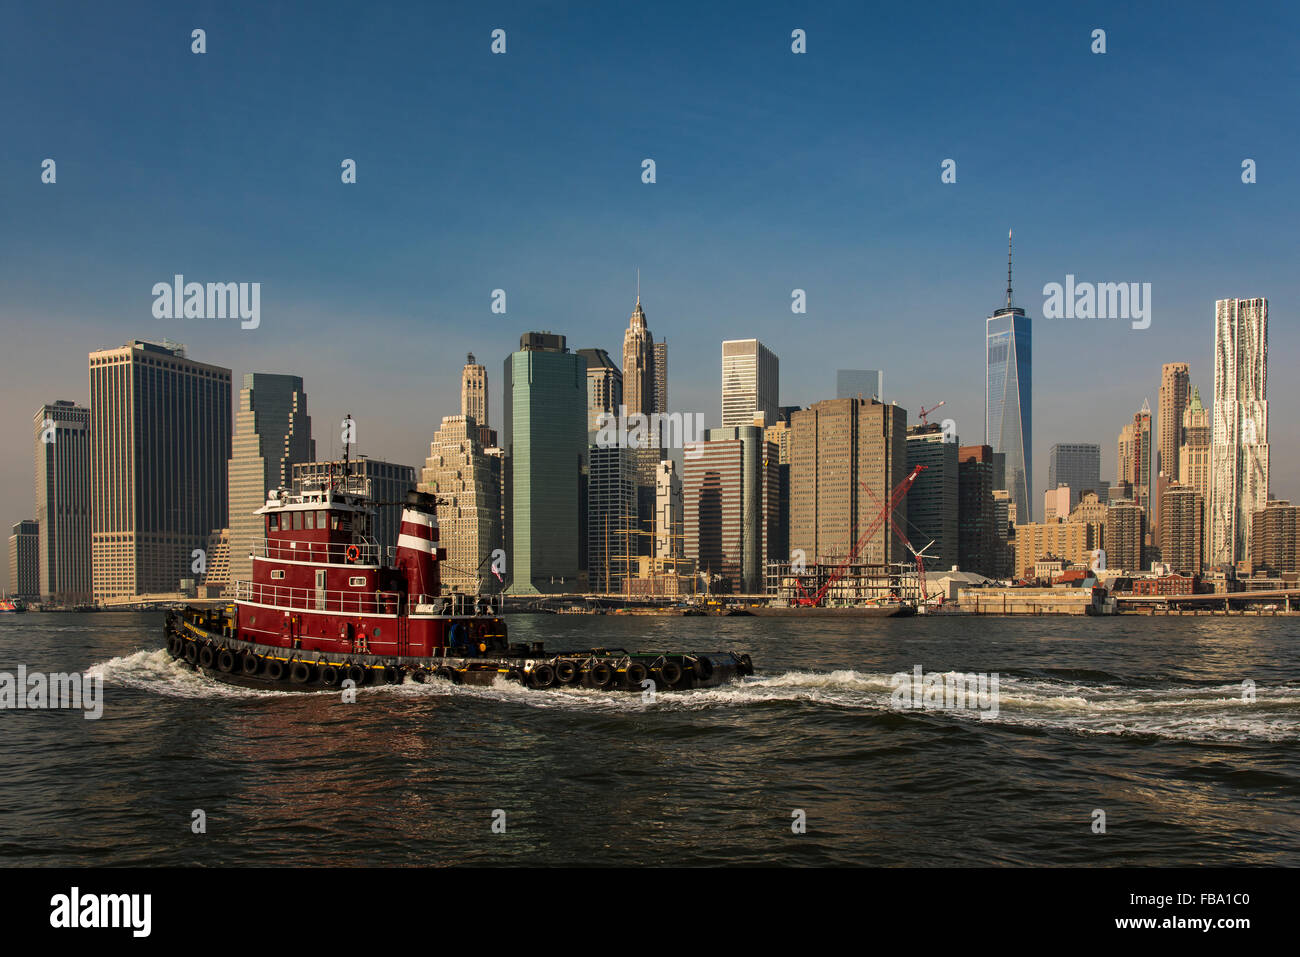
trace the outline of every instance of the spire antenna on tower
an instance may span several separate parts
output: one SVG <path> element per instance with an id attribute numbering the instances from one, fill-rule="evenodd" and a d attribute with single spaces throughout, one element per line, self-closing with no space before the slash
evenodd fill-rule
<path id="1" fill-rule="evenodd" d="M 1007 297 L 1007 307 L 1012 307 L 1012 230 L 1009 228 L 1008 239 L 1008 274 Z"/>
<path id="2" fill-rule="evenodd" d="M 639 266 L 636 271 L 637 273 L 637 303 L 639 306 L 640 296 L 640 283 Z"/>

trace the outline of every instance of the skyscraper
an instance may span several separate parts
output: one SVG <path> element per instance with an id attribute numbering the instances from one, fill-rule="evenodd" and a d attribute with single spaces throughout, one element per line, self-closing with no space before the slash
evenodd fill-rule
<path id="1" fill-rule="evenodd" d="M 638 293 L 636 304 L 624 337 L 623 352 L 623 388 L 624 400 L 629 415 L 641 414 L 650 415 L 655 411 L 656 376 L 655 371 L 655 344 L 647 324 Z"/>
<path id="2" fill-rule="evenodd" d="M 1213 423 L 1211 522 L 1209 552 L 1211 565 L 1235 564 L 1248 558 L 1252 515 L 1265 507 L 1268 498 L 1269 466 L 1267 379 L 1268 300 L 1260 298 L 1220 300 L 1216 302 L 1215 344 L 1215 389 Z"/>
<path id="3" fill-rule="evenodd" d="M 1023 309 L 1012 305 L 1010 236 L 1009 232 L 1008 274 L 1006 304 L 996 310 L 986 321 L 986 400 L 985 443 L 1006 456 L 1006 486 L 1020 522 L 1031 522 L 1033 501 L 1029 491 L 1032 480 L 1032 355 L 1031 324 Z"/>
<path id="4" fill-rule="evenodd" d="M 226 594 L 233 594 L 234 582 L 252 579 L 251 551 L 263 538 L 263 517 L 255 513 L 266 504 L 268 489 L 290 487 L 292 483 L 292 465 L 315 460 L 315 446 L 302 378 L 298 376 L 262 373 L 248 373 L 243 376 L 229 464 L 229 486 L 230 568 Z M 209 580 L 215 580 L 215 571 L 209 567 Z"/>
<path id="5" fill-rule="evenodd" d="M 1134 501 L 1149 515 L 1151 510 L 1151 496 L 1153 480 L 1151 453 L 1152 443 L 1151 414 L 1148 400 L 1144 399 L 1143 406 L 1134 416 L 1132 422 L 1124 426 L 1119 435 L 1117 451 L 1117 482 L 1121 484 L 1127 482 L 1133 486 Z"/>
<path id="6" fill-rule="evenodd" d="M 667 413 L 668 392 L 667 371 L 667 346 L 666 339 L 654 344 L 654 375 L 655 379 L 654 400 L 654 412 Z"/>
<path id="7" fill-rule="evenodd" d="M 603 447 L 592 443 L 588 449 L 587 510 L 587 564 L 589 587 L 592 592 L 622 593 L 624 579 L 635 574 L 633 558 L 637 553 L 637 500 L 636 465 L 632 449 L 619 446 Z"/>
<path id="8" fill-rule="evenodd" d="M 461 415 L 473 417 L 477 427 L 489 427 L 489 404 L 488 379 L 485 366 L 476 361 L 475 357 L 472 353 L 467 355 L 467 360 L 462 372 Z"/>
<path id="9" fill-rule="evenodd" d="M 1146 517 L 1144 508 L 1129 500 L 1122 500 L 1108 507 L 1104 536 L 1107 564 L 1108 568 L 1131 572 L 1141 571 L 1144 567 L 1143 556 L 1143 546 L 1146 530 Z"/>
<path id="10" fill-rule="evenodd" d="M 1162 368 L 1157 412 L 1159 419 L 1157 472 L 1163 471 L 1170 482 L 1181 482 L 1179 451 L 1184 412 L 1190 398 L 1190 384 L 1189 365 L 1183 362 L 1165 363 Z"/>
<path id="11" fill-rule="evenodd" d="M 61 604 L 78 604 L 90 602 L 92 593 L 90 472 L 90 410 L 67 400 L 58 400 L 54 404 L 41 406 L 33 417 L 35 461 L 36 520 L 39 530 L 39 593 L 42 598 Z"/>
<path id="12" fill-rule="evenodd" d="M 9 572 L 8 597 L 35 602 L 40 596 L 39 542 L 39 529 L 36 521 L 30 519 L 14 524 L 8 543 Z"/>
<path id="13" fill-rule="evenodd" d="M 92 578 L 94 599 L 176 591 L 181 579 L 195 577 L 193 550 L 205 548 L 212 531 L 226 526 L 229 503 L 226 465 L 231 453 L 231 370 L 186 358 L 184 346 L 135 340 L 120 348 L 93 352 L 89 354 L 92 539 Z"/>
<path id="14" fill-rule="evenodd" d="M 682 476 L 673 460 L 661 460 L 656 475 L 656 496 L 655 543 L 654 556 L 659 559 L 674 559 L 684 557 L 684 547 L 682 526 L 684 521 Z"/>
<path id="15" fill-rule="evenodd" d="M 504 360 L 507 526 L 510 594 L 554 593 L 581 590 L 586 583 L 578 578 L 587 556 L 579 554 L 588 524 L 580 492 L 587 451 L 587 416 L 586 359 L 568 351 L 564 336 L 547 333 L 525 333 L 521 338 L 520 349 Z"/>
<path id="16" fill-rule="evenodd" d="M 906 412 L 899 406 L 854 398 L 821 401 L 793 414 L 790 507 L 790 548 L 804 551 L 808 563 L 844 560 L 886 503 L 895 487 L 907 476 L 908 451 L 905 424 Z M 879 564 L 906 560 L 906 551 L 887 521 L 868 540 L 858 558 L 862 563 Z M 892 512 L 895 523 L 904 528 L 909 510 L 906 499 Z"/>
<path id="17" fill-rule="evenodd" d="M 1047 490 L 1049 492 L 1064 484 L 1070 488 L 1070 509 L 1078 504 L 1082 492 L 1091 490 L 1102 494 L 1103 488 L 1101 477 L 1101 451 L 1099 445 L 1090 443 L 1058 443 L 1050 447 Z"/>
<path id="18" fill-rule="evenodd" d="M 836 398 L 854 398 L 860 396 L 866 399 L 876 399 L 883 402 L 883 372 L 879 370 L 851 370 L 841 369 L 836 371 Z"/>
<path id="19" fill-rule="evenodd" d="M 1005 572 L 1000 556 L 1005 554 L 1005 529 L 1001 542 L 997 538 L 997 533 L 993 493 L 993 473 L 992 450 L 988 445 L 960 446 L 958 452 L 959 498 L 958 521 L 958 564 L 962 570 L 993 577 Z"/>
<path id="20" fill-rule="evenodd" d="M 586 360 L 587 409 L 587 431 L 592 432 L 599 430 L 602 415 L 619 416 L 620 406 L 624 404 L 623 375 L 604 349 L 578 349 L 578 354 Z"/>
<path id="21" fill-rule="evenodd" d="M 1171 484 L 1165 489 L 1161 498 L 1161 514 L 1160 537 L 1161 561 L 1169 565 L 1177 574 L 1200 574 L 1202 570 L 1202 523 L 1203 505 L 1199 491 L 1189 486 Z"/>
<path id="22" fill-rule="evenodd" d="M 1211 474 L 1212 422 L 1210 410 L 1203 405 L 1198 388 L 1194 388 L 1189 402 L 1183 413 L 1179 457 L 1180 483 L 1195 490 L 1199 495 L 1201 513 L 1200 518 L 1201 559 L 1202 568 L 1207 562 L 1209 530 L 1209 506 L 1212 485 Z"/>
<path id="23" fill-rule="evenodd" d="M 501 457 L 486 452 L 480 442 L 476 422 L 472 416 L 443 416 L 421 473 L 418 490 L 437 496 L 437 514 L 441 540 L 447 549 L 447 559 L 441 570 L 442 583 L 467 593 L 476 593 L 482 581 L 487 592 L 499 591 L 490 563 L 493 551 L 504 546 L 501 521 Z"/>
<path id="24" fill-rule="evenodd" d="M 702 574 L 722 576 L 710 586 L 715 590 L 728 590 L 752 594 L 761 592 L 770 543 L 777 522 L 778 468 L 776 446 L 764 440 L 762 428 L 750 425 L 709 430 L 706 442 L 686 444 L 682 485 L 685 554 Z"/>
<path id="25" fill-rule="evenodd" d="M 941 426 L 937 423 L 911 426 L 907 431 L 906 446 L 906 464 L 909 471 L 918 464 L 926 468 L 917 478 L 905 498 L 908 537 L 917 550 L 930 546 L 927 552 L 934 569 L 946 569 L 958 564 L 959 479 L 958 470 L 959 448 L 956 442 L 946 441 Z"/>
<path id="26" fill-rule="evenodd" d="M 758 424 L 763 427 L 774 424 L 778 418 L 779 392 L 779 360 L 756 339 L 742 340 L 727 340 L 722 343 L 722 423 L 724 428 Z M 762 416 L 761 422 L 755 422 L 758 415 Z"/>

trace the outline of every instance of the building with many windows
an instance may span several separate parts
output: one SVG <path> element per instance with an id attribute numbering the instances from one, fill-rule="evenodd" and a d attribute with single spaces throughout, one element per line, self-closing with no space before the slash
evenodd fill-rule
<path id="1" fill-rule="evenodd" d="M 59 400 L 52 404 L 41 406 L 33 416 L 35 461 L 36 522 L 39 532 L 39 594 L 42 600 L 67 605 L 88 604 L 92 597 L 90 469 L 90 410 L 71 401 Z"/>
<path id="2" fill-rule="evenodd" d="M 894 488 L 908 475 L 908 447 L 904 408 L 871 400 L 854 398 L 821 401 L 791 415 L 790 549 L 803 551 L 809 564 L 847 557 L 859 539 L 882 511 Z M 859 561 L 878 565 L 909 560 L 907 551 L 886 520 L 866 539 Z M 893 519 L 902 529 L 907 521 L 908 505 L 906 498 L 893 511 Z"/>
<path id="3" fill-rule="evenodd" d="M 302 378 L 298 376 L 250 372 L 243 376 L 229 467 L 229 576 L 225 581 L 225 595 L 234 596 L 234 581 L 252 580 L 252 550 L 264 537 L 264 518 L 256 512 L 266 504 L 268 490 L 292 486 L 292 465 L 315 460 L 315 446 Z M 209 563 L 207 581 L 213 583 L 221 581 L 218 571 Z"/>
<path id="4" fill-rule="evenodd" d="M 564 336 L 542 332 L 521 335 L 520 348 L 506 359 L 504 368 L 506 480 L 507 546 L 511 595 L 586 591 L 586 509 L 582 494 L 588 445 L 586 359 L 568 350 Z"/>
<path id="5" fill-rule="evenodd" d="M 722 424 L 724 428 L 755 425 L 765 427 L 778 422 L 779 394 L 779 362 L 776 356 L 756 339 L 730 340 L 722 342 Z"/>
<path id="6" fill-rule="evenodd" d="M 178 591 L 180 580 L 194 578 L 195 552 L 205 550 L 211 532 L 226 527 L 229 506 L 227 463 L 231 455 L 231 370 L 187 358 L 183 345 L 134 340 L 122 347 L 89 354 L 92 589 L 95 600 Z"/>
<path id="7" fill-rule="evenodd" d="M 1249 556 L 1252 515 L 1267 505 L 1269 484 L 1269 458 L 1267 382 L 1268 303 L 1266 299 L 1225 299 L 1216 302 L 1215 337 L 1215 383 L 1211 465 L 1212 475 L 1209 558 L 1212 565 L 1237 564 Z"/>
<path id="8" fill-rule="evenodd" d="M 1032 347 L 1031 324 L 1023 309 L 1012 304 L 1010 234 L 1006 304 L 998 308 L 986 321 L 986 384 L 985 443 L 1005 456 L 1005 486 L 1020 522 L 1030 522 L 1033 516 L 1030 486 L 1032 479 Z"/>

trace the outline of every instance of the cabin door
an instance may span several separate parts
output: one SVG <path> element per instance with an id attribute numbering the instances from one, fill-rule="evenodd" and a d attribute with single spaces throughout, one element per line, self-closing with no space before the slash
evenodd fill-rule
<path id="1" fill-rule="evenodd" d="M 326 606 L 326 570 L 320 569 L 315 571 L 315 608 L 318 610 L 324 610 Z"/>

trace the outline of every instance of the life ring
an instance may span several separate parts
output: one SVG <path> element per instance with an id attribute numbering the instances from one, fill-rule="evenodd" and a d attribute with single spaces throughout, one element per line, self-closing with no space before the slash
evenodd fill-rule
<path id="1" fill-rule="evenodd" d="M 659 669 L 659 676 L 666 688 L 672 688 L 682 681 L 683 675 L 683 670 L 680 665 L 676 661 L 668 660 L 663 662 Z"/>
<path id="2" fill-rule="evenodd" d="M 359 559 L 360 553 L 359 547 L 354 544 L 347 546 L 345 555 L 348 562 L 354 563 Z"/>
<path id="3" fill-rule="evenodd" d="M 604 690 L 610 687 L 614 681 L 615 675 L 614 669 L 607 662 L 597 662 L 588 672 L 588 677 L 592 685 L 599 689 Z"/>
<path id="4" fill-rule="evenodd" d="M 533 668 L 530 674 L 530 682 L 534 688 L 543 689 L 551 687 L 555 683 L 556 675 L 555 669 L 548 664 L 543 663 Z"/>

